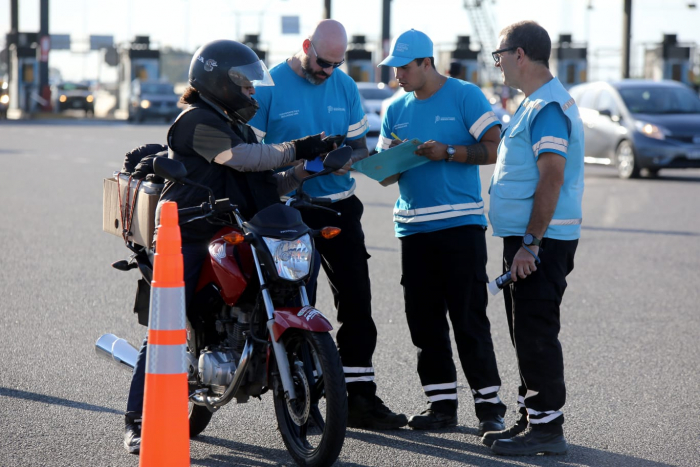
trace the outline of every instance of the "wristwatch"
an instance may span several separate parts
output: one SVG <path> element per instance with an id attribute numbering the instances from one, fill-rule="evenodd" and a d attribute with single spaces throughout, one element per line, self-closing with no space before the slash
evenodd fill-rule
<path id="1" fill-rule="evenodd" d="M 523 244 L 527 246 L 540 246 L 541 240 L 529 233 L 528 233 L 524 235 L 523 240 Z"/>
<path id="2" fill-rule="evenodd" d="M 446 151 L 448 155 L 447 159 L 446 157 L 446 162 L 452 162 L 454 159 L 455 152 L 456 152 L 454 147 L 450 145 L 448 145 Z"/>

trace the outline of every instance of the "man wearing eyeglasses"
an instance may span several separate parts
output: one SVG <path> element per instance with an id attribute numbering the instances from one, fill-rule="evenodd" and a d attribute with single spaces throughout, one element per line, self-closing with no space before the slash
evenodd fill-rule
<path id="1" fill-rule="evenodd" d="M 345 135 L 345 144 L 353 148 L 352 160 L 341 171 L 311 180 L 303 186 L 310 196 L 330 198 L 333 202 L 332 209 L 343 214 L 339 216 L 322 210 L 306 210 L 301 214 L 305 223 L 315 229 L 330 225 L 340 227 L 342 233 L 333 240 L 317 239 L 316 244 L 333 293 L 340 326 L 336 338 L 345 374 L 348 397 L 348 426 L 373 429 L 395 429 L 406 425 L 408 421 L 406 415 L 393 413 L 376 395 L 372 357 L 376 346 L 377 332 L 371 313 L 371 295 L 367 253 L 361 221 L 364 206 L 354 194 L 355 182 L 348 172 L 351 163 L 369 156 L 365 136 L 369 128 L 356 84 L 349 76 L 337 68 L 343 64 L 347 45 L 347 34 L 342 24 L 333 20 L 323 20 L 303 43 L 301 51 L 269 71 L 276 85 L 273 93 L 261 87 L 255 94 L 260 106 L 257 114 L 250 122 L 259 140 L 268 144 L 278 141 L 288 141 L 289 135 L 307 135 L 325 131 L 326 135 Z M 315 303 L 315 280 L 308 288 L 311 305 Z"/>
<path id="2" fill-rule="evenodd" d="M 564 416 L 561 411 L 566 398 L 562 349 L 558 337 L 560 326 L 560 304 L 567 284 L 566 277 L 573 268 L 582 217 L 581 204 L 583 192 L 583 127 L 576 104 L 557 78 L 552 77 L 548 64 L 551 50 L 551 40 L 546 30 L 531 20 L 507 26 L 501 33 L 498 50 L 492 53 L 496 66 L 501 70 L 504 84 L 522 91 L 526 97 L 503 132 L 496 165 L 491 181 L 489 216 L 495 236 L 503 237 L 504 246 L 503 255 L 504 272 L 510 271 L 514 282 L 503 290 L 509 330 L 516 353 L 521 378 L 518 401 L 520 417 L 516 424 L 507 430 L 485 434 L 481 440 L 498 455 L 564 454 L 568 449 L 563 433 Z"/>
<path id="3" fill-rule="evenodd" d="M 474 84 L 442 75 L 436 71 L 433 56 L 433 43 L 425 33 L 411 29 L 395 38 L 390 55 L 379 65 L 393 67 L 399 84 L 407 93 L 393 101 L 385 113 L 377 150 L 383 151 L 405 139 L 415 138 L 423 141 L 415 153 L 431 161 L 383 181 L 383 185 L 398 180 L 399 196 L 394 209 L 395 231 L 401 246 L 401 282 L 404 291 L 405 311 L 413 343 L 418 349 L 418 375 L 429 404 L 422 413 L 411 417 L 408 424 L 413 429 L 438 429 L 457 425 L 458 400 L 457 377 L 450 339 L 450 322 L 453 329 L 460 360 L 472 393 L 475 412 L 479 421 L 478 434 L 504 429 L 503 419 L 506 409 L 498 394 L 501 385 L 487 316 L 486 225 L 478 165 L 494 164 L 499 137 L 499 121 L 481 90 Z"/>

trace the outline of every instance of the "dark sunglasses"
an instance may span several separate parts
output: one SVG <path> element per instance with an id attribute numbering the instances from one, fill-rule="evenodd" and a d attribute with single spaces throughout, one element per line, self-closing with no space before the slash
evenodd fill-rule
<path id="1" fill-rule="evenodd" d="M 517 50 L 519 46 L 514 46 L 516 47 L 511 47 L 505 48 L 492 52 L 492 57 L 497 65 L 500 61 L 501 57 L 500 56 L 501 53 Z"/>
<path id="2" fill-rule="evenodd" d="M 341 66 L 345 61 L 344 59 L 341 61 L 336 63 L 334 62 L 329 62 L 320 58 L 312 42 L 310 40 L 309 42 L 313 49 L 316 56 L 316 62 L 322 69 L 333 68 L 337 68 Z"/>

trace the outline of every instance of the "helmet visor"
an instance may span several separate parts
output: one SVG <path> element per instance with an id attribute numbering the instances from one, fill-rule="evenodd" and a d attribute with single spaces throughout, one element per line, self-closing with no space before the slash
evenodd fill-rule
<path id="1" fill-rule="evenodd" d="M 260 86 L 274 86 L 274 82 L 265 65 L 260 59 L 259 61 L 249 64 L 241 66 L 235 66 L 230 68 L 228 72 L 229 78 L 237 85 L 241 87 Z"/>

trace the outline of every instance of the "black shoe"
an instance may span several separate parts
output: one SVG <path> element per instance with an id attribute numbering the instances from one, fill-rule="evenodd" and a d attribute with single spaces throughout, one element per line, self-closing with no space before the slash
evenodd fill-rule
<path id="1" fill-rule="evenodd" d="M 478 434 L 479 438 L 488 432 L 499 432 L 505 430 L 504 420 L 502 416 L 495 415 L 494 416 L 486 418 L 480 421 L 478 430 Z"/>
<path id="2" fill-rule="evenodd" d="M 515 425 L 507 429 L 489 431 L 485 431 L 481 440 L 484 445 L 491 447 L 495 440 L 504 439 L 509 439 L 514 437 L 526 430 L 528 426 L 527 416 L 521 416 Z"/>
<path id="3" fill-rule="evenodd" d="M 362 395 L 355 395 L 348 398 L 348 427 L 372 429 L 377 430 L 388 430 L 401 428 L 408 423 L 407 417 L 403 414 L 397 414 L 391 411 L 378 396 L 367 397 Z"/>
<path id="4" fill-rule="evenodd" d="M 457 425 L 457 413 L 449 414 L 433 410 L 432 408 L 428 408 L 419 415 L 415 415 L 410 418 L 408 425 L 410 427 L 417 430 L 428 430 L 437 429 L 455 426 Z"/>
<path id="5" fill-rule="evenodd" d="M 523 433 L 510 439 L 498 439 L 493 442 L 491 449 L 495 454 L 510 456 L 523 456 L 536 455 L 541 453 L 547 455 L 558 455 L 565 454 L 568 449 L 566 441 L 562 432 L 551 432 L 539 430 L 534 430 L 531 428 Z"/>
<path id="6" fill-rule="evenodd" d="M 124 442 L 125 449 L 132 454 L 139 454 L 140 450 L 141 439 L 141 435 L 140 420 L 134 420 L 127 417 L 126 420 Z"/>

